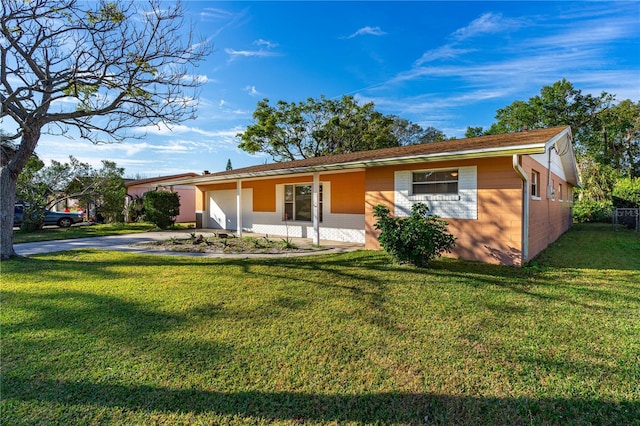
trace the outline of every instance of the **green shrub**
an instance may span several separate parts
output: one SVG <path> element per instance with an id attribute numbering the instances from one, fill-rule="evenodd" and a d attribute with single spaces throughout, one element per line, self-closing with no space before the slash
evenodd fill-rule
<path id="1" fill-rule="evenodd" d="M 610 200 L 602 200 L 596 201 L 583 199 L 575 203 L 573 209 L 573 220 L 578 223 L 593 222 L 610 222 L 611 218 L 613 205 Z"/>
<path id="2" fill-rule="evenodd" d="M 180 205 L 179 196 L 177 193 L 162 191 L 149 191 L 144 194 L 143 199 L 146 220 L 150 221 L 160 228 L 165 229 L 174 224 L 175 218 L 179 213 Z"/>
<path id="3" fill-rule="evenodd" d="M 374 216 L 379 219 L 374 226 L 382 232 L 378 238 L 382 247 L 398 262 L 407 262 L 420 267 L 427 267 L 431 260 L 442 255 L 443 252 L 450 252 L 455 244 L 455 237 L 448 233 L 447 223 L 436 216 L 428 214 L 428 207 L 422 203 L 412 205 L 411 215 L 406 218 L 391 217 L 390 211 L 386 206 L 378 205 L 374 207 Z"/>
<path id="4" fill-rule="evenodd" d="M 145 218 L 145 213 L 143 197 L 136 195 L 130 201 L 126 208 L 129 223 L 130 222 L 142 222 Z"/>
<path id="5" fill-rule="evenodd" d="M 623 179 L 618 179 L 614 185 L 613 192 L 614 199 L 623 200 L 618 202 L 625 205 L 618 205 L 618 207 L 640 207 L 640 178 L 621 178 Z"/>

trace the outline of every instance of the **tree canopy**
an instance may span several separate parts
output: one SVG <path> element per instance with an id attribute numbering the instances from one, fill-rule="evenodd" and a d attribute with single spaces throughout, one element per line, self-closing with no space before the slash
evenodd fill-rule
<path id="1" fill-rule="evenodd" d="M 636 102 L 626 100 L 616 103 L 615 95 L 604 92 L 597 96 L 585 94 L 565 78 L 548 86 L 542 87 L 539 94 L 526 101 L 518 100 L 496 112 L 496 121 L 486 131 L 481 127 L 467 127 L 466 137 L 479 136 L 485 134 L 496 134 L 519 131 L 526 126 L 530 129 L 567 125 L 571 127 L 574 139 L 574 145 L 580 162 L 594 162 L 613 167 L 619 174 L 634 177 L 640 176 L 640 101 Z"/>
<path id="2" fill-rule="evenodd" d="M 81 207 L 92 205 L 101 210 L 102 215 L 110 221 L 117 221 L 122 220 L 123 202 L 126 191 L 123 177 L 124 169 L 117 167 L 115 162 L 103 160 L 101 169 L 95 169 L 86 163 L 82 163 L 71 155 L 68 162 L 64 163 L 52 160 L 50 166 L 46 166 L 38 157 L 32 156 L 19 175 L 16 188 L 17 200 L 25 204 L 26 217 L 37 225 L 30 229 L 36 229 L 44 217 L 44 210 L 65 200 L 72 199 L 78 199 Z"/>
<path id="3" fill-rule="evenodd" d="M 584 94 L 571 83 L 563 79 L 541 89 L 539 94 L 526 101 L 518 100 L 507 106 L 498 110 L 495 117 L 497 121 L 486 130 L 481 127 L 468 127 L 465 136 L 469 137 L 518 131 L 526 126 L 531 129 L 552 126 L 569 125 L 572 131 L 582 186 L 582 190 L 574 192 L 580 197 L 574 208 L 574 219 L 581 221 L 593 221 L 610 220 L 611 208 L 615 205 L 614 201 L 636 205 L 638 203 L 636 194 L 640 192 L 640 101 L 625 100 L 616 101 L 615 95 L 603 92 L 599 95 Z"/>
<path id="4" fill-rule="evenodd" d="M 197 92 L 202 80 L 191 71 L 210 51 L 207 43 L 194 41 L 189 30 L 183 31 L 184 12 L 180 3 L 163 3 L 159 0 L 82 2 L 74 0 L 4 0 L 2 4 L 2 15 L 0 19 L 0 97 L 4 131 L 1 137 L 0 170 L 0 227 L 2 231 L 0 257 L 5 258 L 13 254 L 11 229 L 17 177 L 34 152 L 42 134 L 75 135 L 96 142 L 117 142 L 135 136 L 126 129 L 142 126 L 177 123 L 195 117 Z"/>
<path id="5" fill-rule="evenodd" d="M 372 101 L 361 105 L 351 96 L 344 96 L 339 99 L 328 99 L 322 96 L 318 99 L 310 98 L 301 102 L 287 102 L 280 100 L 274 105 L 267 99 L 260 100 L 253 115 L 254 123 L 248 126 L 245 132 L 238 134 L 241 141 L 238 147 L 250 153 L 260 152 L 269 154 L 276 161 L 283 161 L 391 147 L 402 145 L 428 142 L 445 138 L 443 133 L 431 127 L 425 129 L 405 119 L 393 115 L 386 116 L 376 110 Z"/>
<path id="6" fill-rule="evenodd" d="M 273 107 L 266 98 L 259 102 L 253 116 L 255 123 L 247 127 L 246 131 L 238 135 L 241 139 L 240 148 L 250 153 L 263 152 L 269 154 L 276 161 L 283 161 L 393 146 L 398 144 L 391 131 L 393 120 L 376 111 L 372 102 L 360 106 L 352 96 L 345 96 L 338 100 L 327 99 L 323 96 L 318 99 L 309 98 L 299 103 L 279 101 Z"/>

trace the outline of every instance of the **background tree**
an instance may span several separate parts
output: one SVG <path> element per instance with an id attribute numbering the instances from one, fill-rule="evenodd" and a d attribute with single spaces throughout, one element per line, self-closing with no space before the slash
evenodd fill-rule
<path id="1" fill-rule="evenodd" d="M 320 99 L 309 98 L 301 103 L 279 101 L 273 107 L 266 98 L 259 102 L 253 116 L 255 123 L 247 127 L 246 131 L 237 135 L 241 138 L 240 148 L 250 153 L 263 152 L 271 155 L 274 161 L 285 161 L 388 147 L 398 146 L 398 141 L 393 132 L 393 118 L 383 115 L 375 110 L 373 102 L 359 105 L 352 96 L 345 96 L 338 100 L 330 100 L 321 95 Z"/>
<path id="2" fill-rule="evenodd" d="M 603 92 L 599 95 L 583 94 L 581 90 L 574 88 L 573 84 L 563 78 L 549 86 L 542 87 L 539 95 L 530 98 L 528 102 L 516 101 L 502 109 L 498 109 L 496 113 L 496 122 L 484 133 L 489 134 L 496 134 L 519 131 L 525 127 L 533 129 L 567 125 L 571 126 L 576 150 L 579 155 L 587 155 L 591 149 L 589 143 L 592 139 L 593 132 L 598 132 L 601 126 L 600 116 L 607 111 L 614 99 L 613 95 Z"/>
<path id="3" fill-rule="evenodd" d="M 399 146 L 413 145 L 438 141 L 442 141 L 448 139 L 442 131 L 430 126 L 425 129 L 419 125 L 399 116 L 389 116 L 393 119 L 392 132 L 397 141 Z"/>
<path id="4" fill-rule="evenodd" d="M 228 171 L 233 170 L 233 167 L 230 159 L 229 158 L 226 165 L 226 169 L 224 170 Z"/>
<path id="5" fill-rule="evenodd" d="M 14 254 L 12 243 L 13 208 L 18 175 L 34 152 L 43 133 L 72 135 L 71 129 L 92 142 L 118 142 L 130 136 L 123 130 L 139 126 L 176 123 L 195 117 L 195 90 L 202 83 L 189 73 L 191 67 L 197 64 L 209 50 L 205 43 L 194 43 L 190 32 L 182 39 L 183 11 L 180 3 L 162 3 L 158 0 L 122 2 L 79 2 L 75 0 L 3 0 L 0 22 L 0 95 L 2 120 L 15 129 L 5 129 L 1 140 L 0 167 L 0 258 L 4 259 Z"/>
<path id="6" fill-rule="evenodd" d="M 470 138 L 482 136 L 485 134 L 484 130 L 482 126 L 472 127 L 473 126 L 468 126 L 465 133 L 465 138 Z"/>
<path id="7" fill-rule="evenodd" d="M 624 177 L 629 178 L 632 185 L 640 175 L 640 103 L 627 100 L 615 103 L 615 96 L 604 92 L 597 96 L 583 93 L 569 82 L 563 79 L 541 89 L 540 94 L 526 101 L 517 101 L 497 111 L 495 123 L 486 131 L 479 127 L 468 127 L 466 137 L 520 131 L 525 125 L 530 129 L 564 125 L 571 126 L 583 187 L 581 191 L 576 191 L 580 201 L 574 206 L 574 217 L 579 220 L 608 220 L 613 203 L 612 194 L 619 180 Z"/>
<path id="8" fill-rule="evenodd" d="M 80 162 L 71 155 L 68 164 L 52 160 L 50 166 L 46 166 L 36 156 L 32 156 L 18 177 L 16 192 L 17 201 L 25 204 L 25 214 L 24 227 L 31 230 L 39 228 L 44 218 L 44 210 L 68 199 L 77 199 L 82 207 L 94 206 L 100 209 L 103 215 L 110 221 L 121 221 L 124 199 L 126 193 L 123 176 L 124 170 L 111 161 L 104 161 L 101 169 L 95 170 L 88 164 Z"/>
<path id="9" fill-rule="evenodd" d="M 21 228 L 27 231 L 32 231 L 41 228 L 44 220 L 45 210 L 66 199 L 76 195 L 71 192 L 75 182 L 78 178 L 86 176 L 91 168 L 88 164 L 82 163 L 70 156 L 70 163 L 63 163 L 56 161 L 51 161 L 51 166 L 47 166 L 35 155 L 30 158 L 18 177 L 16 187 L 16 200 L 24 204 L 23 222 Z"/>
<path id="10" fill-rule="evenodd" d="M 124 219 L 124 203 L 126 192 L 124 177 L 124 169 L 117 166 L 115 162 L 102 160 L 102 168 L 98 170 L 94 170 L 85 181 L 88 183 L 83 191 L 83 195 L 79 198 L 88 204 L 92 203 L 95 207 L 95 211 L 100 213 L 107 222 L 122 222 Z"/>
<path id="11" fill-rule="evenodd" d="M 44 162 L 34 155 L 27 161 L 17 180 L 17 201 L 23 204 L 23 220 L 21 226 L 22 229 L 28 232 L 39 229 L 44 220 L 45 213 L 44 208 L 47 202 L 47 185 L 38 176 L 40 170 L 45 167 Z"/>

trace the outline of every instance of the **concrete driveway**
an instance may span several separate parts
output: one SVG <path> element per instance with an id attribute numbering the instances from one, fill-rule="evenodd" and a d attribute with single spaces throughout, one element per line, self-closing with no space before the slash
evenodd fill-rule
<path id="1" fill-rule="evenodd" d="M 157 254 L 177 256 L 203 257 L 214 258 L 252 258 L 257 257 L 298 256 L 352 251 L 365 248 L 363 244 L 337 242 L 333 241 L 321 241 L 321 246 L 327 249 L 322 251 L 311 251 L 289 252 L 274 254 L 266 254 L 244 253 L 230 254 L 206 252 L 202 253 L 180 252 L 161 250 L 135 245 L 141 243 L 167 240 L 173 237 L 183 238 L 194 232 L 198 235 L 202 234 L 206 237 L 213 234 L 210 230 L 186 230 L 182 231 L 163 231 L 121 235 L 37 242 L 14 244 L 14 251 L 21 256 L 26 256 L 78 249 L 96 249 L 149 254 Z M 310 239 L 291 238 L 296 245 L 301 246 L 310 243 Z M 254 236 L 263 237 L 261 235 L 243 233 L 243 236 Z"/>

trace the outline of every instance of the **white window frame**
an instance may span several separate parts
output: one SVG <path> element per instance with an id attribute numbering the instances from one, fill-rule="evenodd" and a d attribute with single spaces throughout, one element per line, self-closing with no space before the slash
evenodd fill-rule
<path id="1" fill-rule="evenodd" d="M 429 170 L 411 171 L 411 195 L 424 196 L 459 196 L 459 169 L 455 168 L 456 169 L 441 169 Z M 433 186 L 437 189 L 438 185 L 446 184 L 447 186 L 455 182 L 456 192 L 415 192 L 415 185 L 421 185 L 426 187 Z M 455 180 L 451 179 L 428 181 L 415 181 L 416 174 L 437 174 L 439 173 L 443 173 L 451 177 L 455 178 Z"/>
<path id="2" fill-rule="evenodd" d="M 558 199 L 561 203 L 563 200 L 563 192 L 562 194 L 563 187 L 562 183 L 559 183 L 558 186 Z"/>
<path id="3" fill-rule="evenodd" d="M 296 215 L 296 187 L 309 187 L 311 192 L 313 189 L 313 183 L 300 183 L 298 184 L 287 184 L 283 185 L 283 208 L 282 221 L 292 221 L 309 223 L 313 222 L 313 213 L 311 210 L 309 219 L 299 219 Z M 323 186 L 321 182 L 319 185 L 319 221 L 323 222 Z M 288 217 L 287 208 L 287 204 L 291 204 L 292 206 L 293 217 Z M 292 196 L 291 200 L 287 200 L 287 187 L 292 187 Z M 311 209 L 313 209 L 313 201 L 310 201 Z"/>
<path id="4" fill-rule="evenodd" d="M 531 173 L 531 198 L 535 200 L 541 200 L 540 191 L 540 174 L 537 170 L 532 170 Z"/>
<path id="5" fill-rule="evenodd" d="M 466 166 L 435 168 L 418 168 L 406 170 L 395 170 L 394 175 L 394 214 L 398 217 L 404 217 L 409 216 L 413 205 L 418 202 L 427 204 L 430 212 L 444 218 L 478 220 L 478 208 L 477 165 Z M 450 171 L 458 169 L 458 194 L 413 194 L 413 173 L 436 171 Z"/>

